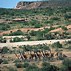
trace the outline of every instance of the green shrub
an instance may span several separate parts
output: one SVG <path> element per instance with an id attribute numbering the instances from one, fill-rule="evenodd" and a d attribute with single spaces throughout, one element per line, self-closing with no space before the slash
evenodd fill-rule
<path id="1" fill-rule="evenodd" d="M 34 26 L 35 28 L 39 28 L 43 26 L 40 24 L 35 24 Z"/>
<path id="2" fill-rule="evenodd" d="M 13 62 L 16 63 L 21 62 L 19 61 L 21 60 L 17 59 Z"/>
<path id="3" fill-rule="evenodd" d="M 9 41 L 12 42 L 18 42 L 23 41 L 23 38 L 16 37 L 11 40 Z"/>
<path id="4" fill-rule="evenodd" d="M 57 21 L 61 19 L 57 17 L 53 17 L 53 18 L 50 19 L 53 20 L 57 20 Z"/>
<path id="5" fill-rule="evenodd" d="M 56 42 L 52 44 L 53 47 L 58 48 L 64 48 L 61 46 L 63 45 L 59 43 L 61 42 Z"/>
<path id="6" fill-rule="evenodd" d="M 58 71 L 59 68 L 53 65 L 48 64 L 50 63 L 45 62 L 41 64 L 43 65 L 42 66 L 41 71 Z"/>
<path id="7" fill-rule="evenodd" d="M 24 35 L 24 33 L 20 30 L 16 30 L 18 31 L 12 32 L 8 35 L 13 36 L 20 35 Z"/>
<path id="8" fill-rule="evenodd" d="M 8 71 L 16 71 L 18 70 L 12 67 L 7 68 L 10 70 Z"/>
<path id="9" fill-rule="evenodd" d="M 64 30 L 67 30 L 67 27 L 64 26 L 60 27 Z"/>
<path id="10" fill-rule="evenodd" d="M 23 64 L 19 63 L 17 63 L 14 65 L 18 68 L 23 68 Z"/>
<path id="11" fill-rule="evenodd" d="M 64 68 L 62 69 L 66 69 L 63 71 L 71 71 L 71 59 L 66 58 L 66 60 L 65 58 L 63 62 Z"/>
<path id="12" fill-rule="evenodd" d="M 35 65 L 29 65 L 26 69 L 26 71 L 40 71 L 40 69 Z"/>
<path id="13" fill-rule="evenodd" d="M 9 50 L 8 47 L 3 47 L 2 49 L 2 53 L 8 53 Z"/>
<path id="14" fill-rule="evenodd" d="M 27 68 L 29 65 L 29 63 L 25 62 L 23 65 L 24 68 Z"/>
<path id="15" fill-rule="evenodd" d="M 71 59 L 66 58 L 65 60 L 64 58 L 63 65 L 64 65 L 68 67 L 71 67 Z"/>
<path id="16" fill-rule="evenodd" d="M 3 64 L 8 64 L 8 61 L 4 59 L 3 62 Z"/>

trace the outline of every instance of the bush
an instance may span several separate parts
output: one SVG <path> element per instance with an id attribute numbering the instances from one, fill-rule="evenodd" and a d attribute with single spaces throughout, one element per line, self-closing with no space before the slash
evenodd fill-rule
<path id="1" fill-rule="evenodd" d="M 7 60 L 3 60 L 3 64 L 8 64 L 8 61 Z"/>
<path id="2" fill-rule="evenodd" d="M 50 64 L 46 62 L 42 63 L 42 66 L 41 71 L 49 71 L 50 69 Z"/>
<path id="3" fill-rule="evenodd" d="M 42 25 L 38 23 L 38 24 L 33 25 L 35 26 L 33 27 L 38 28 L 42 27 Z"/>
<path id="4" fill-rule="evenodd" d="M 56 66 L 52 65 L 51 66 L 49 71 L 58 71 L 60 69 Z"/>
<path id="5" fill-rule="evenodd" d="M 59 21 L 61 19 L 57 17 L 53 17 L 52 19 L 51 17 L 51 20 L 55 20 Z"/>
<path id="6" fill-rule="evenodd" d="M 66 58 L 65 60 L 64 58 L 63 65 L 65 65 L 67 67 L 71 67 L 71 59 Z"/>
<path id="7" fill-rule="evenodd" d="M 9 41 L 11 42 L 18 42 L 23 41 L 23 38 L 15 37 L 16 38 L 12 38 L 14 39 Z"/>
<path id="8" fill-rule="evenodd" d="M 36 35 L 36 31 L 31 31 L 30 34 L 31 36 L 35 36 Z"/>
<path id="9" fill-rule="evenodd" d="M 3 61 L 2 58 L 1 60 L 0 58 L 0 65 Z"/>
<path id="10" fill-rule="evenodd" d="M 59 70 L 60 71 L 68 71 L 66 66 L 63 65 Z"/>
<path id="11" fill-rule="evenodd" d="M 65 14 L 64 18 L 66 19 L 66 20 L 71 18 L 71 14 Z"/>
<path id="12" fill-rule="evenodd" d="M 41 71 L 58 71 L 59 68 L 53 65 L 51 65 L 48 63 L 44 62 L 42 65 Z"/>
<path id="13" fill-rule="evenodd" d="M 8 35 L 12 36 L 21 35 L 25 34 L 20 30 L 16 30 L 18 31 L 12 32 Z"/>
<path id="14" fill-rule="evenodd" d="M 18 68 L 22 68 L 23 66 L 24 65 L 20 63 L 16 63 L 15 66 Z"/>
<path id="15" fill-rule="evenodd" d="M 10 29 L 11 28 L 10 25 L 2 23 L 4 24 L 0 25 L 1 26 L 0 30 L 4 30 L 5 31 Z"/>
<path id="16" fill-rule="evenodd" d="M 52 44 L 53 47 L 60 48 L 64 48 L 61 46 L 63 45 L 59 43 L 61 42 L 56 42 Z"/>
<path id="17" fill-rule="evenodd" d="M 9 49 L 7 47 L 3 47 L 2 49 L 2 53 L 8 53 Z"/>
<path id="18" fill-rule="evenodd" d="M 50 67 L 50 63 L 46 62 L 43 62 L 42 65 L 42 67 Z"/>
<path id="19" fill-rule="evenodd" d="M 7 68 L 10 70 L 8 71 L 16 71 L 18 70 L 12 67 Z"/>
<path id="20" fill-rule="evenodd" d="M 71 44 L 71 40 L 70 40 L 66 42 L 69 44 Z"/>
<path id="21" fill-rule="evenodd" d="M 6 39 L 1 37 L 0 38 L 0 43 L 6 43 Z"/>
<path id="22" fill-rule="evenodd" d="M 29 67 L 29 63 L 25 62 L 23 65 L 24 69 L 25 68 Z"/>
<path id="23" fill-rule="evenodd" d="M 26 71 L 40 71 L 40 69 L 35 65 L 28 65 L 30 66 L 26 68 Z"/>
<path id="24" fill-rule="evenodd" d="M 21 62 L 19 61 L 21 60 L 17 59 L 13 62 L 16 63 Z"/>
<path id="25" fill-rule="evenodd" d="M 60 27 L 64 30 L 67 30 L 67 27 L 64 26 Z"/>
<path id="26" fill-rule="evenodd" d="M 67 71 L 71 71 L 71 59 L 67 59 L 69 58 L 65 59 L 64 58 L 63 65 L 66 67 L 64 69 Z"/>

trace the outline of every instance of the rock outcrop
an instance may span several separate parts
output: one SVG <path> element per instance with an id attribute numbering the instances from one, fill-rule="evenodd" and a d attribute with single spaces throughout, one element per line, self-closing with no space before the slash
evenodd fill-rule
<path id="1" fill-rule="evenodd" d="M 48 1 L 34 1 L 36 2 L 32 1 L 34 2 L 29 2 L 21 1 L 17 3 L 16 9 L 33 9 L 40 8 L 53 7 L 68 7 L 66 6 L 71 7 L 71 0 L 50 0 Z"/>
<path id="2" fill-rule="evenodd" d="M 43 7 L 41 6 L 46 7 L 42 5 L 47 4 L 49 3 L 47 2 L 24 2 L 22 1 L 18 3 L 16 7 L 16 9 L 31 9 L 40 8 Z"/>

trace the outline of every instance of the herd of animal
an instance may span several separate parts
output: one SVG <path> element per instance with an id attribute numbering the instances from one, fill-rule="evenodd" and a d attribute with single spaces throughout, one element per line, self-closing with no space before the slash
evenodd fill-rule
<path id="1" fill-rule="evenodd" d="M 34 50 L 31 51 L 19 52 L 19 54 L 15 53 L 16 57 L 21 60 L 38 60 L 51 59 L 57 59 L 58 61 L 59 57 L 64 57 L 66 55 L 62 54 L 62 51 L 58 52 L 59 51 L 55 52 L 52 52 L 47 50 L 43 50 L 33 51 Z"/>

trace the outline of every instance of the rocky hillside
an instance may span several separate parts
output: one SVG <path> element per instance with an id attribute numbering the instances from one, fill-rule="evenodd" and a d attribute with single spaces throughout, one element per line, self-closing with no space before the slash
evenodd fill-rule
<path id="1" fill-rule="evenodd" d="M 25 2 L 21 1 L 17 4 L 16 9 L 33 9 L 43 7 L 41 6 L 46 7 L 44 5 L 45 3 L 47 7 L 48 2 Z"/>
<path id="2" fill-rule="evenodd" d="M 31 9 L 40 8 L 53 7 L 68 7 L 66 6 L 71 7 L 71 0 L 50 0 L 48 1 L 40 1 L 36 2 L 38 1 L 34 2 L 27 2 L 21 1 L 17 3 L 16 9 Z"/>

